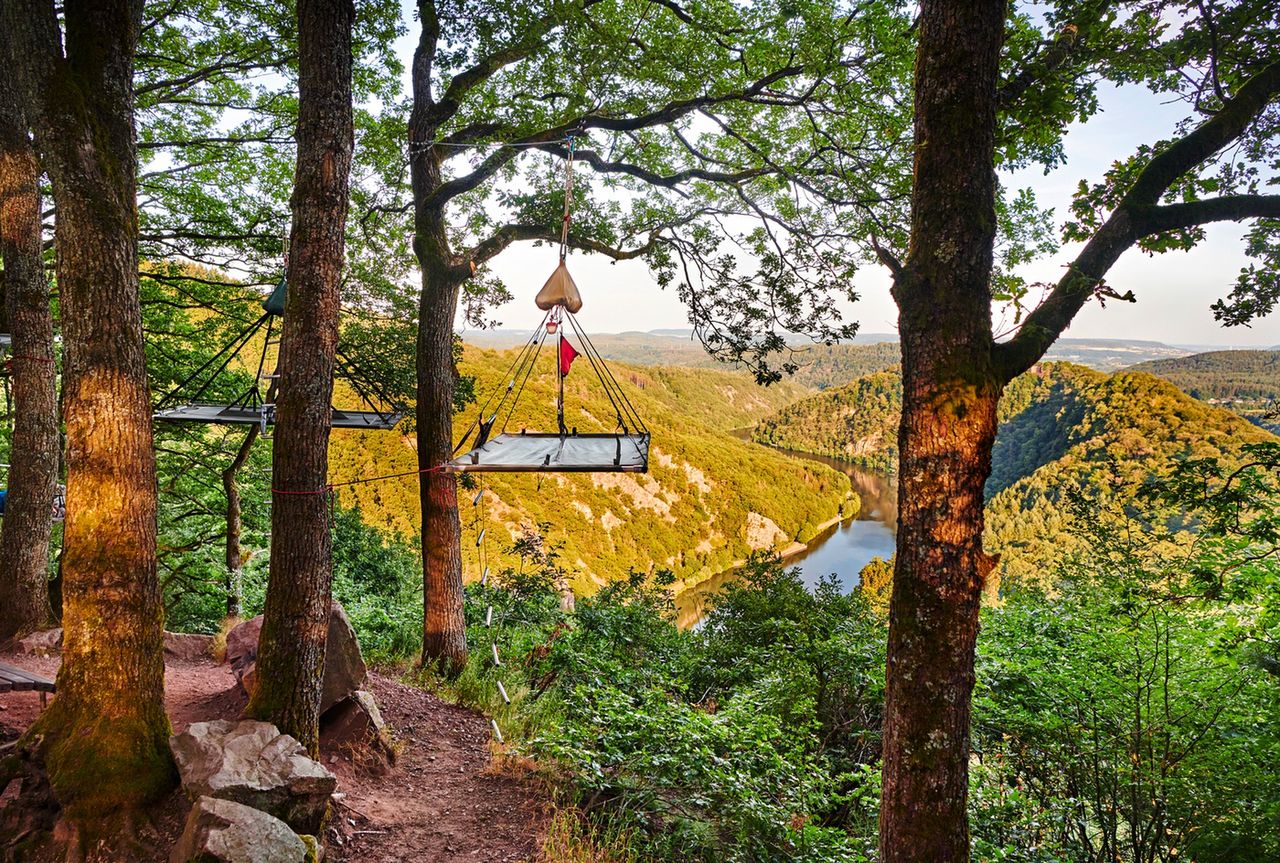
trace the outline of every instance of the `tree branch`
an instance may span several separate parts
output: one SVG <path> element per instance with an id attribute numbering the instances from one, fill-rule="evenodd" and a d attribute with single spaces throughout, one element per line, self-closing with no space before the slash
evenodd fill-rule
<path id="1" fill-rule="evenodd" d="M 671 123 L 700 109 L 729 102 L 750 101 L 776 82 L 803 73 L 804 66 L 788 66 L 777 70 L 740 89 L 717 95 L 709 95 L 671 102 L 648 113 L 629 117 L 613 117 L 591 114 L 583 114 L 503 146 L 481 162 L 471 173 L 440 184 L 421 205 L 426 208 L 439 208 L 456 196 L 472 191 L 497 173 L 525 147 L 558 142 L 574 132 L 589 129 L 620 132 L 633 131 Z"/>
<path id="2" fill-rule="evenodd" d="M 1140 237 L 1221 221 L 1238 221 L 1257 218 L 1280 218 L 1280 195 L 1234 195 L 1176 204 L 1134 210 L 1135 225 Z"/>
<path id="3" fill-rule="evenodd" d="M 543 240 L 552 243 L 559 243 L 560 232 L 551 230 L 547 226 L 523 223 L 505 224 L 464 256 L 471 266 L 478 266 L 495 257 L 513 243 L 522 241 Z M 644 244 L 628 249 L 610 245 L 594 239 L 570 233 L 568 243 L 572 248 L 604 255 L 616 261 L 636 259 L 654 248 L 662 229 L 669 226 L 663 225 L 652 230 Z"/>
<path id="4" fill-rule="evenodd" d="M 1234 196 L 1180 204 L 1156 206 L 1160 199 L 1177 179 L 1241 136 L 1280 91 L 1280 62 L 1273 62 L 1239 88 L 1215 115 L 1153 157 L 1103 225 L 1095 233 L 1044 302 L 1029 315 L 1013 340 L 995 346 L 994 359 L 1005 381 L 1011 380 L 1035 364 L 1067 327 L 1101 283 L 1106 273 L 1124 251 L 1146 235 L 1215 221 L 1273 215 L 1276 205 L 1276 196 Z"/>

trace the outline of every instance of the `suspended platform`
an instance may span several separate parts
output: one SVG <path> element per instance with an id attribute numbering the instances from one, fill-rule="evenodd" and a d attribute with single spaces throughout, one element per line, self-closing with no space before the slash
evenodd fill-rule
<path id="1" fill-rule="evenodd" d="M 263 313 L 161 399 L 154 407 L 153 417 L 155 421 L 229 425 L 257 425 L 264 436 L 276 421 L 276 399 L 280 374 L 278 353 L 271 362 L 272 349 L 280 347 L 281 339 L 276 330 L 276 319 L 282 317 L 285 304 L 286 281 L 282 278 L 273 292 L 262 303 Z M 392 430 L 406 415 L 355 361 L 339 347 L 335 359 L 335 377 L 347 383 L 369 410 L 347 410 L 331 406 L 331 428 L 366 430 Z M 207 401 L 205 394 L 224 374 L 235 358 L 257 338 L 262 345 L 252 383 L 229 402 L 215 403 Z"/>
<path id="2" fill-rule="evenodd" d="M 445 470 L 452 473 L 485 472 L 645 472 L 647 468 L 650 437 L 648 433 L 627 434 L 590 433 L 561 435 L 554 433 L 521 432 L 500 434 L 478 447 L 446 463 Z"/>
<path id="3" fill-rule="evenodd" d="M 231 425 L 247 424 L 252 425 L 273 424 L 275 420 L 275 409 L 263 406 L 204 404 L 184 404 L 155 412 L 154 417 L 157 421 Z M 391 430 L 405 417 L 402 412 L 382 413 L 371 411 L 349 411 L 332 408 L 331 427 L 336 428 L 367 430 Z"/>

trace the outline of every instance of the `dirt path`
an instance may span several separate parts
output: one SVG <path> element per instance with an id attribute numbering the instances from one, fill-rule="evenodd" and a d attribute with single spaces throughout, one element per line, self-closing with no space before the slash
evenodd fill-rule
<path id="1" fill-rule="evenodd" d="M 512 863 L 536 860 L 543 821 L 543 801 L 534 788 L 490 771 L 489 725 L 485 717 L 373 672 L 368 685 L 400 744 L 398 762 L 392 771 L 378 774 L 353 761 L 348 750 L 325 746 L 321 761 L 338 775 L 340 799 L 330 823 L 328 861 L 359 863 L 396 863 L 408 859 L 446 863 Z M 208 661 L 170 661 L 166 667 L 166 706 L 176 732 L 196 721 L 238 717 L 246 701 L 228 667 Z M 14 740 L 40 713 L 40 701 L 37 693 L 0 693 L 0 744 Z M 156 849 L 156 863 L 167 860 L 168 850 L 179 834 L 187 805 L 178 792 L 158 805 L 154 814 L 165 843 Z M 49 677 L 56 675 L 59 658 L 0 654 L 0 660 Z M 16 783 L 0 797 L 0 808 L 16 795 Z"/>

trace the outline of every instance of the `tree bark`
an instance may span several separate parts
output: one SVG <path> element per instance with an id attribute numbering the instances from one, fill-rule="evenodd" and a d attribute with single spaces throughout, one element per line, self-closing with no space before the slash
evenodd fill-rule
<path id="1" fill-rule="evenodd" d="M 231 463 L 220 475 L 227 501 L 226 518 L 225 566 L 227 571 L 226 578 L 226 615 L 230 618 L 240 618 L 243 611 L 243 594 L 242 579 L 243 557 L 241 544 L 242 524 L 242 514 L 241 497 L 237 480 L 238 473 L 247 461 L 259 433 L 259 427 L 255 425 L 250 428 Z"/>
<path id="2" fill-rule="evenodd" d="M 425 145 L 438 137 L 440 117 L 449 113 L 432 99 L 431 70 L 435 52 L 436 26 L 433 3 L 419 3 L 423 29 L 412 67 L 414 103 L 409 125 L 411 179 L 415 211 L 414 251 L 423 274 L 416 353 L 417 371 L 417 450 L 419 467 L 424 586 L 423 665 L 436 665 L 450 675 L 461 671 L 467 660 L 461 549 L 461 525 L 458 511 L 456 478 L 437 469 L 452 456 L 454 395 L 453 325 L 460 288 L 472 272 L 470 263 L 460 261 L 450 248 L 442 204 L 433 202 L 443 183 L 440 160 L 432 147 Z"/>
<path id="3" fill-rule="evenodd" d="M 12 335 L 13 433 L 6 506 L 0 534 L 0 641 L 47 626 L 53 620 L 49 600 L 48 557 L 52 521 L 51 504 L 56 489 L 59 455 L 55 362 L 49 288 L 43 268 L 39 169 L 17 82 L 11 75 L 0 79 L 0 257 L 3 261 L 3 283 L 6 326 Z M 13 69 L 12 36 L 0 31 L 0 62 Z"/>
<path id="4" fill-rule="evenodd" d="M 996 90 L 1006 4 L 992 0 L 949 2 L 934 0 L 922 5 L 915 85 L 916 145 L 911 244 L 904 267 L 896 274 L 893 292 L 899 306 L 904 395 L 900 432 L 899 522 L 889 634 L 880 834 L 881 859 L 887 863 L 928 860 L 962 863 L 970 858 L 967 807 L 970 705 L 981 590 L 993 561 L 982 552 L 983 488 L 989 473 L 1001 381 L 992 359 L 990 281 L 996 225 L 994 155 Z"/>
<path id="5" fill-rule="evenodd" d="M 332 546 L 327 468 L 335 351 L 338 335 L 349 175 L 353 146 L 351 39 L 354 14 L 353 0 L 299 0 L 299 87 L 298 156 L 293 199 L 287 300 L 283 326 L 276 431 L 273 443 L 273 498 L 270 573 L 257 668 L 258 686 L 246 710 L 248 716 L 271 721 L 303 743 L 314 755 L 318 750 L 318 718 L 332 582 Z"/>
<path id="6" fill-rule="evenodd" d="M 136 184 L 137 167 L 132 73 L 143 0 L 67 0 L 62 9 L 66 33 L 61 35 L 53 0 L 0 3 L 1 22 L 18 40 L 19 66 L 39 150 L 52 183 L 56 211 L 57 269 L 65 348 L 64 406 L 67 440 L 67 514 L 64 531 L 62 664 L 57 677 L 58 696 L 23 738 L 44 758 L 54 793 L 70 820 L 94 831 L 120 828 L 112 813 L 140 808 L 172 787 L 175 775 L 167 744 L 170 729 L 163 705 L 163 610 L 156 566 L 156 477 L 138 283 Z"/>
<path id="7" fill-rule="evenodd" d="M 452 454 L 454 393 L 453 325 L 459 288 L 436 263 L 440 258 L 425 252 L 419 254 L 423 275 L 417 344 L 417 447 L 422 508 L 422 540 L 424 575 L 424 616 L 422 664 L 437 665 L 448 674 L 460 673 L 467 660 L 461 546 L 461 530 L 455 477 L 438 469 Z"/>

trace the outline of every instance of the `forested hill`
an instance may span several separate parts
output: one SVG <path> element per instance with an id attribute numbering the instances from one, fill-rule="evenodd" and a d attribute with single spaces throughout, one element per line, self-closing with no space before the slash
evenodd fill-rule
<path id="1" fill-rule="evenodd" d="M 720 571 L 756 548 L 809 540 L 822 524 L 858 504 L 843 473 L 750 445 L 730 435 L 728 430 L 752 424 L 807 392 L 792 382 L 762 389 L 746 373 L 706 369 L 648 368 L 611 364 L 614 373 L 653 434 L 649 474 L 476 474 L 487 490 L 483 524 L 489 555 L 509 546 L 522 529 L 540 528 L 550 543 L 562 545 L 561 562 L 584 590 L 626 574 L 632 568 L 668 567 L 690 582 Z M 352 432 L 332 435 L 330 472 L 335 482 L 416 469 L 411 436 Z M 343 489 L 344 503 L 359 503 L 365 522 L 410 536 L 418 532 L 417 478 L 407 477 Z M 566 422 L 582 431 L 612 431 L 614 413 L 585 359 L 577 361 L 565 382 Z M 507 428 L 554 429 L 555 378 L 551 356 L 545 350 Z M 475 375 L 481 402 L 499 385 L 515 354 L 467 347 L 461 367 L 463 375 Z M 463 556 L 469 579 L 480 576 L 471 491 L 460 492 L 464 529 Z M 454 423 L 459 433 L 472 421 L 477 407 L 471 406 Z"/>
<path id="2" fill-rule="evenodd" d="M 1133 366 L 1130 370 L 1149 373 L 1164 378 L 1196 398 L 1224 405 L 1248 419 L 1273 431 L 1280 431 L 1280 418 L 1267 415 L 1280 399 L 1280 350 L 1233 350 L 1202 353 L 1182 358 L 1147 362 Z"/>
<path id="3" fill-rule="evenodd" d="M 1180 358 L 1145 362 L 1129 367 L 1129 371 L 1144 372 L 1164 378 L 1194 397 L 1203 400 L 1255 400 L 1280 398 L 1280 350 L 1230 350 L 1202 353 Z"/>
<path id="4" fill-rule="evenodd" d="M 1140 372 L 1105 374 L 1068 363 L 1046 363 L 1011 384 L 1000 404 L 1000 429 L 993 454 L 993 470 L 988 485 L 988 545 L 1002 553 L 1004 573 L 1028 574 L 1072 549 L 1069 499 L 1075 490 L 1124 502 L 1151 473 L 1179 458 L 1223 457 L 1229 464 L 1242 443 L 1271 440 L 1275 437 L 1226 410 L 1196 400 L 1162 379 Z M 757 441 L 884 468 L 895 461 L 894 443 L 901 404 L 900 377 L 885 371 L 787 407 L 761 424 L 754 433 Z"/>

